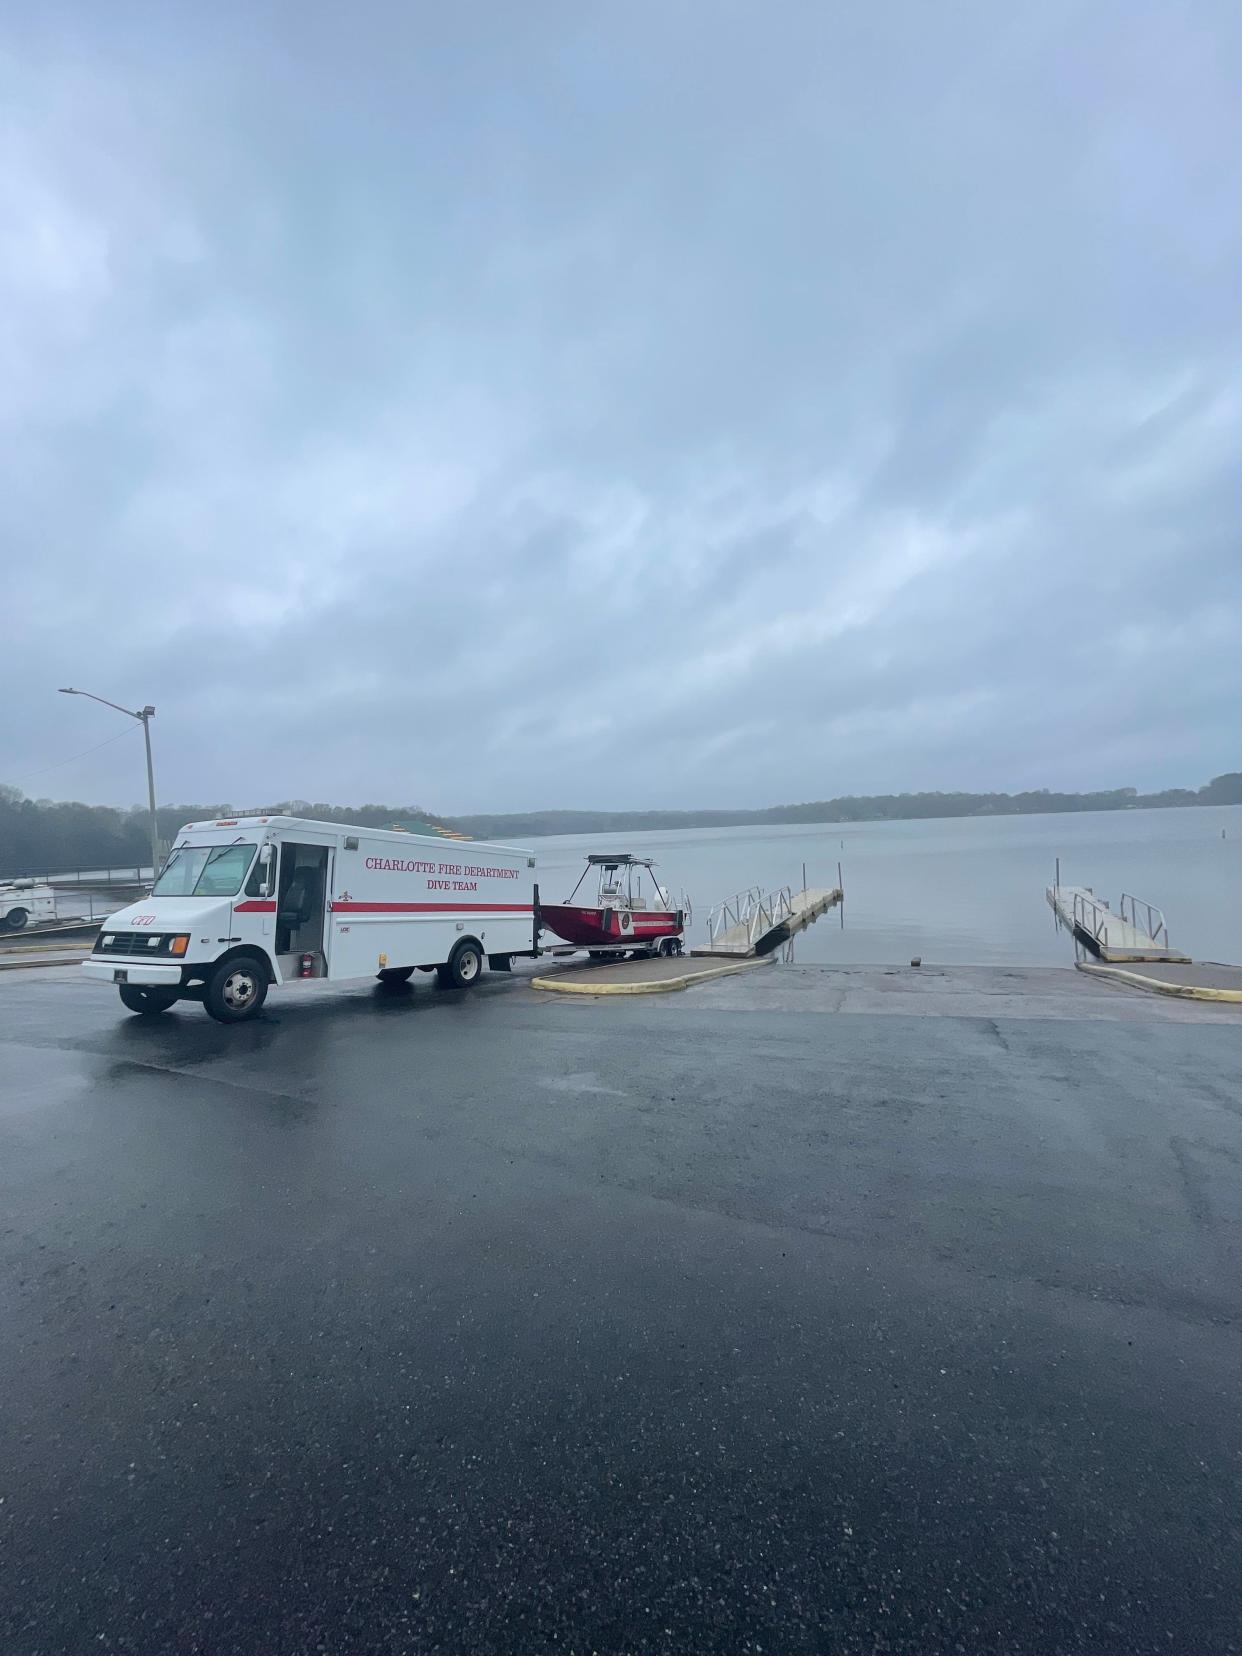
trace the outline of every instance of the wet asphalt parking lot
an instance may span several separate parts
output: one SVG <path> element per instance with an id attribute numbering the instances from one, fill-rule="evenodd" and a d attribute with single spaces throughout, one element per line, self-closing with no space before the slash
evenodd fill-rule
<path id="1" fill-rule="evenodd" d="M 930 1006 L 851 1000 L 832 973 L 770 971 L 658 1000 L 558 1000 L 500 978 L 470 994 L 363 988 L 274 995 L 261 1022 L 223 1029 L 193 1006 L 143 1022 L 70 970 L 0 980 L 0 1648 L 9 1656 L 80 1651 L 265 1652 L 1217 1652 L 1242 1650 L 1242 1489 L 1242 1016 L 1195 1016 L 1089 985 L 1093 1018 L 1044 1010 L 1018 986 Z"/>

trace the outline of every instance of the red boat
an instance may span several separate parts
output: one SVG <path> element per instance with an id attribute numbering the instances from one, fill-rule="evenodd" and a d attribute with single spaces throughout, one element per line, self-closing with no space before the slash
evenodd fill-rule
<path id="1" fill-rule="evenodd" d="M 653 859 L 624 854 L 589 854 L 587 865 L 565 904 L 539 903 L 540 924 L 560 938 L 593 951 L 632 948 L 661 953 L 681 953 L 688 904 L 683 899 L 680 907 L 674 907 L 668 891 L 656 879 Z M 579 891 L 594 869 L 599 874 L 594 902 L 574 902 Z"/>

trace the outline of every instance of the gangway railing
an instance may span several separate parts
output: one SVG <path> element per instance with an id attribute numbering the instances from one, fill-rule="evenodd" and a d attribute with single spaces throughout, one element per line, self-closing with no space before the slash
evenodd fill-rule
<path id="1" fill-rule="evenodd" d="M 707 921 L 709 944 L 714 945 L 717 939 L 727 931 L 747 928 L 755 905 L 762 895 L 761 888 L 756 886 L 723 900 L 714 906 L 709 913 Z"/>
<path id="2" fill-rule="evenodd" d="M 1110 909 L 1106 900 L 1098 899 L 1081 892 L 1075 892 L 1072 915 L 1074 927 L 1091 936 L 1098 944 L 1103 940 L 1109 920 L 1117 918 Z"/>
<path id="3" fill-rule="evenodd" d="M 1120 916 L 1122 920 L 1148 936 L 1155 943 L 1159 943 L 1163 933 L 1163 947 L 1170 947 L 1167 925 L 1162 910 L 1148 902 L 1129 893 L 1123 893 L 1120 902 Z"/>
<path id="4" fill-rule="evenodd" d="M 758 940 L 793 914 L 793 895 L 791 887 L 785 886 L 774 892 L 764 893 L 761 887 L 756 886 L 718 903 L 709 914 L 707 924 L 709 948 L 741 953 L 752 952 Z"/>

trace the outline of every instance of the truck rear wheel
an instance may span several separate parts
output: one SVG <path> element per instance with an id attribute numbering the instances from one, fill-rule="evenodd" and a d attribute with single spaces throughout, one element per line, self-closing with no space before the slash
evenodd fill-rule
<path id="1" fill-rule="evenodd" d="M 124 984 L 117 987 L 121 1002 L 131 1012 L 144 1015 L 158 1014 L 168 1010 L 179 998 L 178 993 L 172 990 Z"/>
<path id="2" fill-rule="evenodd" d="M 268 988 L 268 974 L 265 964 L 256 955 L 239 955 L 220 963 L 208 976 L 204 985 L 203 999 L 206 1010 L 217 1021 L 229 1023 L 242 1021 L 256 1015 L 264 1003 Z"/>
<path id="3" fill-rule="evenodd" d="M 24 929 L 29 919 L 28 911 L 23 908 L 19 907 L 13 909 L 8 912 L 5 922 L 7 929 L 14 931 Z"/>
<path id="4" fill-rule="evenodd" d="M 469 940 L 464 940 L 455 947 L 448 962 L 437 967 L 437 973 L 441 987 L 466 988 L 477 982 L 482 970 L 482 954 L 477 944 Z"/>
<path id="5" fill-rule="evenodd" d="M 411 966 L 399 968 L 384 968 L 377 973 L 377 977 L 380 982 L 387 985 L 399 985 L 408 982 L 416 968 Z"/>

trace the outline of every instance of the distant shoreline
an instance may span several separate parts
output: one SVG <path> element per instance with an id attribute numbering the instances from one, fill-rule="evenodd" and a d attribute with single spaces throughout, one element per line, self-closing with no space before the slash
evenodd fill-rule
<path id="1" fill-rule="evenodd" d="M 1042 790 L 1017 795 L 915 794 L 846 797 L 804 804 L 740 810 L 598 812 L 568 810 L 519 813 L 479 813 L 435 818 L 447 826 L 476 838 L 535 838 L 562 835 L 691 829 L 707 827 L 843 825 L 865 823 L 1070 814 L 1242 804 L 1242 773 L 1227 773 L 1196 791 L 1175 789 L 1145 796 L 1130 788 L 1091 794 L 1060 794 Z"/>
<path id="2" fill-rule="evenodd" d="M 874 796 L 851 796 L 755 809 L 612 811 L 559 810 L 442 816 L 419 805 L 336 805 L 299 799 L 244 807 L 231 803 L 168 804 L 158 807 L 158 836 L 165 845 L 184 823 L 224 816 L 289 814 L 309 819 L 376 828 L 401 827 L 413 832 L 440 832 L 512 843 L 545 837 L 731 827 L 818 826 L 985 817 L 1077 814 L 1104 811 L 1242 804 L 1242 771 L 1219 775 L 1197 790 L 1173 789 L 1145 795 L 1132 788 L 1077 794 L 1038 790 L 1015 794 L 935 792 Z M 75 868 L 138 867 L 149 862 L 150 829 L 146 808 L 119 809 L 73 802 L 28 799 L 19 789 L 0 785 L 0 876 L 14 877 Z"/>

